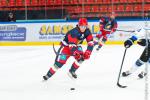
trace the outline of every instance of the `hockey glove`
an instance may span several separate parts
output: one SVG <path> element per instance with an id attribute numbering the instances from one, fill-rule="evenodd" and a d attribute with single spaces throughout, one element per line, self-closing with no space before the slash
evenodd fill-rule
<path id="1" fill-rule="evenodd" d="M 77 48 L 73 53 L 74 58 L 77 60 L 81 60 L 83 57 L 83 51 L 81 46 L 77 47 Z"/>
<path id="2" fill-rule="evenodd" d="M 146 46 L 146 39 L 141 39 L 137 41 L 138 44 L 142 46 Z"/>
<path id="3" fill-rule="evenodd" d="M 137 39 L 137 37 L 136 36 L 132 36 L 132 37 L 127 40 L 126 40 L 124 44 L 125 48 L 128 48 L 133 45 L 134 41 L 138 40 Z"/>
<path id="4" fill-rule="evenodd" d="M 81 58 L 81 56 L 79 52 L 78 51 L 74 51 L 73 55 L 76 60 L 82 59 Z"/>
<path id="5" fill-rule="evenodd" d="M 111 31 L 113 34 L 116 30 L 116 28 L 113 28 Z"/>
<path id="6" fill-rule="evenodd" d="M 87 50 L 86 50 L 83 56 L 84 56 L 84 59 L 89 59 L 91 54 L 91 51 Z"/>
<path id="7" fill-rule="evenodd" d="M 73 44 L 69 44 L 69 48 L 72 54 L 74 53 L 77 48 L 77 45 Z"/>
<path id="8" fill-rule="evenodd" d="M 129 39 L 124 42 L 124 47 L 126 48 L 130 48 L 128 47 L 132 46 L 133 43 L 132 40 Z"/>

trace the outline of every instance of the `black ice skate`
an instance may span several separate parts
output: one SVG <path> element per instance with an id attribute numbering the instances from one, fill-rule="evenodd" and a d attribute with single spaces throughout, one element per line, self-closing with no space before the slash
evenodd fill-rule
<path id="1" fill-rule="evenodd" d="M 44 75 L 46 76 L 43 76 L 43 78 L 45 81 L 49 79 L 50 77 L 48 75 Z"/>
<path id="2" fill-rule="evenodd" d="M 123 77 L 126 77 L 130 75 L 131 73 L 128 71 L 124 72 L 122 74 Z"/>
<path id="3" fill-rule="evenodd" d="M 99 49 L 101 48 L 96 48 L 97 51 L 101 50 Z"/>
<path id="4" fill-rule="evenodd" d="M 43 76 L 43 78 L 45 81 L 49 79 L 52 75 L 48 72 L 47 75 Z"/>
<path id="5" fill-rule="evenodd" d="M 43 79 L 46 81 L 47 80 L 53 75 L 50 71 L 50 69 L 44 77 L 43 75 Z"/>
<path id="6" fill-rule="evenodd" d="M 98 46 L 96 49 L 98 52 L 102 46 Z"/>
<path id="7" fill-rule="evenodd" d="M 138 77 L 142 79 L 143 77 L 147 75 L 148 74 L 142 71 L 139 75 L 138 73 Z"/>
<path id="8" fill-rule="evenodd" d="M 69 77 L 76 79 L 77 77 L 76 73 L 70 70 L 69 69 L 69 74 L 68 72 Z"/>

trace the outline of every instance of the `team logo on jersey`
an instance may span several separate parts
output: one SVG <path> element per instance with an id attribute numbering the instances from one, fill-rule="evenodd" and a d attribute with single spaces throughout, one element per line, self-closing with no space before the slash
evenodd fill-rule
<path id="1" fill-rule="evenodd" d="M 105 30 L 106 29 L 110 30 L 112 26 L 111 23 L 107 23 L 105 26 Z"/>
<path id="2" fill-rule="evenodd" d="M 105 21 L 107 22 L 104 28 L 108 30 L 111 30 L 112 26 L 113 26 L 111 21 Z"/>
<path id="3" fill-rule="evenodd" d="M 84 38 L 84 34 L 82 34 L 81 36 L 80 34 L 79 40 L 83 40 Z"/>
<path id="4" fill-rule="evenodd" d="M 84 38 L 84 34 L 83 35 L 82 33 L 81 38 Z"/>

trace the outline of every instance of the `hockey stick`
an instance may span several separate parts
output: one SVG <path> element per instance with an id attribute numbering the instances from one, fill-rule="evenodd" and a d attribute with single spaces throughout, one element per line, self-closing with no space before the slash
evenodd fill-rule
<path id="1" fill-rule="evenodd" d="M 53 44 L 53 50 L 56 55 L 58 55 L 58 53 L 55 48 L 54 43 Z"/>
<path id="2" fill-rule="evenodd" d="M 117 29 L 116 31 L 128 32 L 134 32 L 136 31 L 132 31 L 130 30 L 131 31 L 125 30 L 121 30 Z"/>
<path id="3" fill-rule="evenodd" d="M 124 53 L 121 65 L 119 73 L 117 82 L 117 86 L 119 86 L 121 88 L 126 88 L 128 86 L 124 86 L 119 83 L 120 79 L 120 77 L 122 69 L 123 64 L 125 57 L 127 49 L 127 47 L 124 52 Z"/>

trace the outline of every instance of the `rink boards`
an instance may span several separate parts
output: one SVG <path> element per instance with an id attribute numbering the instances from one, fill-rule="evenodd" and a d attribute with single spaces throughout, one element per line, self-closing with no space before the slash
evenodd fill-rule
<path id="1" fill-rule="evenodd" d="M 2 46 L 6 46 L 10 45 L 15 46 L 24 45 L 52 45 L 53 43 L 58 44 L 59 44 L 67 32 L 77 25 L 77 21 L 60 21 L 62 22 L 56 21 L 51 21 L 47 22 L 29 22 L 23 23 L 25 22 L 6 23 L 0 23 L 0 45 Z M 125 40 L 131 36 L 133 34 L 129 32 L 117 31 L 113 34 L 114 35 L 109 36 L 108 42 L 105 44 L 122 44 L 124 40 Z M 118 21 L 118 29 L 123 30 L 135 30 L 140 28 L 144 26 L 144 21 Z M 89 21 L 89 27 L 94 37 L 99 30 L 99 22 L 97 21 Z M 82 43 L 85 44 L 86 44 L 86 42 Z"/>

